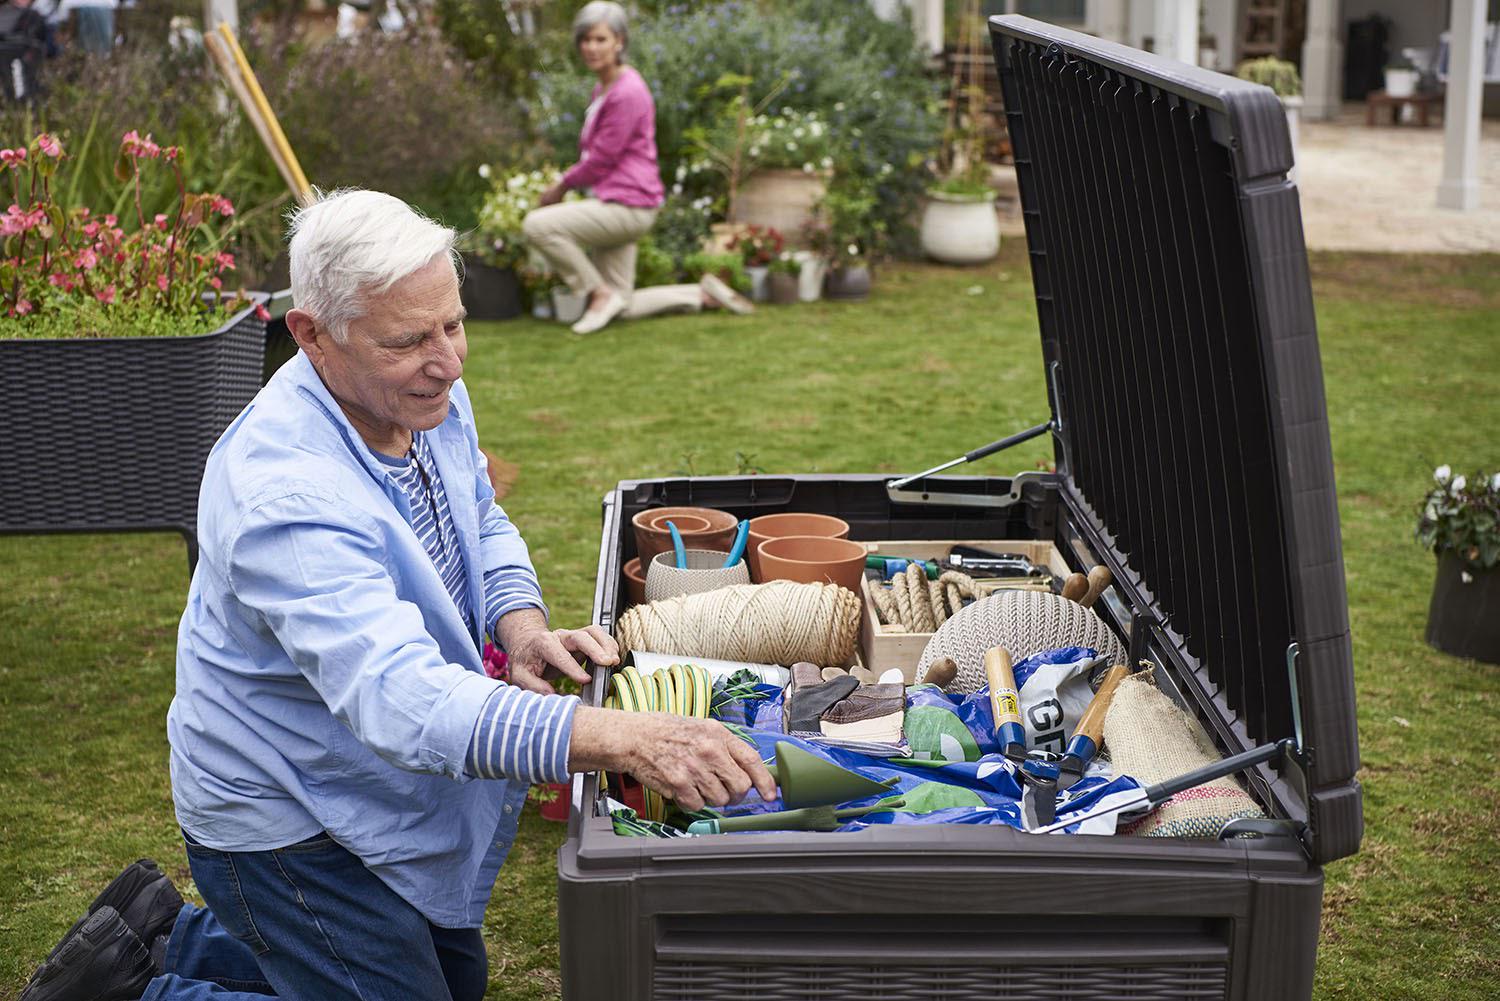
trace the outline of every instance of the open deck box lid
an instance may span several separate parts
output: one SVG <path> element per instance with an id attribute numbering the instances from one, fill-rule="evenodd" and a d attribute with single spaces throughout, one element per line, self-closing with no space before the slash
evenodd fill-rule
<path id="1" fill-rule="evenodd" d="M 1061 499 L 1090 548 L 1110 566 L 1137 630 L 1149 630 L 1170 654 L 1179 690 L 1230 751 L 1297 735 L 1304 753 L 1299 767 L 1257 772 L 1292 813 L 1304 809 L 1309 850 L 1319 863 L 1355 852 L 1362 830 L 1350 636 L 1326 405 L 1297 191 L 1286 175 L 1293 162 L 1283 106 L 1269 89 L 1019 16 L 992 18 L 991 35 L 1015 158 L 1041 333 Z"/>

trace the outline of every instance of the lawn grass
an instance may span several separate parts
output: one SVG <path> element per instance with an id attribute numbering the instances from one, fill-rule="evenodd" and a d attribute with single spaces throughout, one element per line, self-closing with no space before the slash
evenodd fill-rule
<path id="1" fill-rule="evenodd" d="M 1314 276 L 1338 478 L 1356 662 L 1367 832 L 1361 854 L 1328 867 L 1317 998 L 1492 998 L 1500 984 L 1500 901 L 1495 833 L 1500 824 L 1496 723 L 1500 670 L 1439 655 L 1421 642 L 1434 562 L 1411 539 L 1416 505 L 1436 464 L 1500 469 L 1500 259 L 1317 255 Z M 913 266 L 885 269 L 871 301 L 765 309 L 754 318 L 682 317 L 618 325 L 585 340 L 532 320 L 472 327 L 467 378 L 485 445 L 520 468 L 506 507 L 530 541 L 557 623 L 580 623 L 588 617 L 598 544 L 598 500 L 618 479 L 679 473 L 902 471 L 921 469 L 1047 416 L 1028 267 L 1015 240 L 995 265 L 965 271 Z M 184 854 L 172 820 L 163 720 L 172 691 L 175 626 L 187 585 L 184 546 L 172 535 L 0 538 L 0 978 L 0 998 L 14 997 L 33 965 L 109 878 L 130 859 L 152 855 L 191 893 Z M 564 831 L 529 810 L 486 920 L 494 999 L 544 999 L 558 996 L 554 855 Z M 1008 473 L 1049 458 L 1043 439 L 981 464 L 974 472 Z"/>

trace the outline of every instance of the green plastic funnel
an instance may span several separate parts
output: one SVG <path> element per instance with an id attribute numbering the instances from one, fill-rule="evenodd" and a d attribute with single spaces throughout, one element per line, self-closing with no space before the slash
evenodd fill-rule
<path id="1" fill-rule="evenodd" d="M 884 782 L 872 780 L 818 757 L 790 742 L 777 742 L 776 747 L 776 772 L 783 805 L 788 809 L 838 804 L 857 799 L 888 793 L 897 781 L 894 777 Z"/>

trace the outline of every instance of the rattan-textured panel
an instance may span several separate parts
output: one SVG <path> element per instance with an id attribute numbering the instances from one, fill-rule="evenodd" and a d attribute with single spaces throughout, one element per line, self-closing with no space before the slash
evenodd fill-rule
<path id="1" fill-rule="evenodd" d="M 997 967 L 982 966 L 790 965 L 772 966 L 657 962 L 652 993 L 653 1001 L 753 1001 L 804 1001 L 859 998 L 868 1001 L 1098 1001 L 1122 1001 L 1138 999 L 1194 1001 L 1225 998 L 1227 969 L 1222 965 L 1189 963 L 1142 966 L 1024 965 Z"/>
<path id="2" fill-rule="evenodd" d="M 13 460 L 0 481 L 0 533 L 173 529 L 194 539 L 199 486 L 206 458 L 216 439 L 261 387 L 266 325 L 247 309 L 218 332 L 192 337 L 0 342 L 0 423 L 9 435 Z"/>

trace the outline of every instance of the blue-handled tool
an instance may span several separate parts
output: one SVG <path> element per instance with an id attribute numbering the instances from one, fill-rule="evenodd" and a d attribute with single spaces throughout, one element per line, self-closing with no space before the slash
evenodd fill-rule
<path id="1" fill-rule="evenodd" d="M 723 565 L 726 568 L 731 567 L 740 562 L 743 557 L 748 538 L 749 526 L 749 519 L 740 521 L 737 527 L 735 539 Z"/>
<path id="2" fill-rule="evenodd" d="M 669 531 L 674 550 L 676 567 L 680 569 L 687 569 L 687 563 L 686 548 L 680 533 L 674 522 L 669 520 L 664 523 Z"/>

